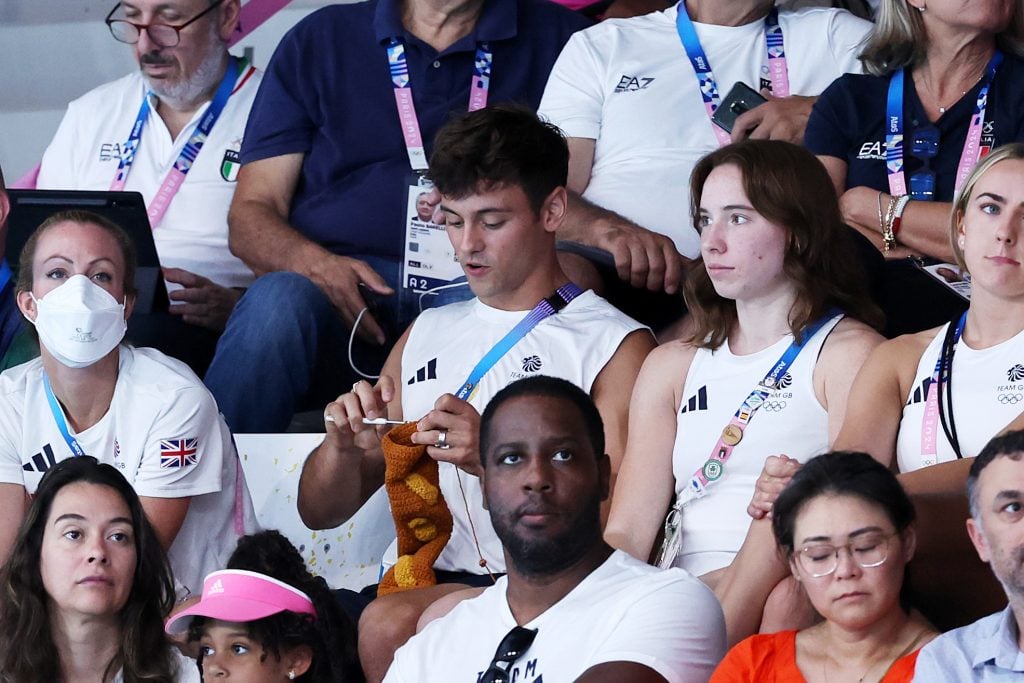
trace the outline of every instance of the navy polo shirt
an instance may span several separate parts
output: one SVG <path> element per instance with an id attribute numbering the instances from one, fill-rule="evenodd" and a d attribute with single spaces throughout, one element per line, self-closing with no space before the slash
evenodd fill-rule
<path id="1" fill-rule="evenodd" d="M 841 159 L 848 164 L 846 189 L 862 186 L 888 192 L 888 182 L 885 163 L 885 119 L 889 77 L 847 74 L 838 79 L 824 91 L 815 105 L 806 129 L 805 144 L 815 154 Z M 990 148 L 1024 139 L 1024 61 L 1007 53 L 994 78 L 989 93 L 981 145 Z M 934 123 L 941 133 L 938 154 L 928 165 L 936 174 L 936 200 L 952 202 L 957 169 L 981 85 L 980 81 Z M 907 178 L 921 167 L 923 162 L 909 155 L 909 143 L 916 129 L 930 124 L 914 86 L 913 79 L 905 78 L 904 104 L 904 171 Z"/>
<path id="2" fill-rule="evenodd" d="M 16 303 L 15 281 L 13 277 L 0 289 L 0 359 L 5 355 L 15 336 L 22 328 L 24 319 Z"/>
<path id="3" fill-rule="evenodd" d="M 585 18 L 546 0 L 488 0 L 473 32 L 440 53 L 406 31 L 401 24 L 401 0 L 373 0 L 326 7 L 301 20 L 281 41 L 265 73 L 248 122 L 241 151 L 242 163 L 293 153 L 305 154 L 299 181 L 292 200 L 289 221 L 300 233 L 339 255 L 377 255 L 398 261 L 402 258 L 406 202 L 411 170 L 400 126 L 385 46 L 391 37 L 400 36 L 404 40 L 414 102 L 428 157 L 437 131 L 453 112 L 467 112 L 477 41 L 488 41 L 494 56 L 487 103 L 516 101 L 536 110 L 552 66 L 569 36 L 589 23 Z"/>

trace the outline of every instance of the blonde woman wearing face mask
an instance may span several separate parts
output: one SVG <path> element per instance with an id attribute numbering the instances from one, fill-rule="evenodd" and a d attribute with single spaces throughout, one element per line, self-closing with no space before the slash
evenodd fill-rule
<path id="1" fill-rule="evenodd" d="M 185 365 L 154 350 L 121 344 L 134 302 L 135 253 L 129 238 L 119 227 L 92 213 L 61 212 L 46 220 L 28 241 L 20 257 L 17 287 L 17 305 L 39 335 L 41 357 L 0 374 L 0 560 L 7 559 L 17 526 L 25 513 L 27 494 L 32 495 L 44 473 L 59 461 L 86 453 L 115 466 L 133 485 L 164 549 L 168 550 L 180 595 L 199 588 L 204 573 L 223 566 L 237 538 L 252 527 L 252 508 L 243 483 L 238 480 L 238 460 L 228 432 L 208 391 Z"/>

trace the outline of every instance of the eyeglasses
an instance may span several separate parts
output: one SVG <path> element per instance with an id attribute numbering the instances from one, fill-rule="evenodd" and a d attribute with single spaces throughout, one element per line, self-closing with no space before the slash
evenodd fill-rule
<path id="1" fill-rule="evenodd" d="M 512 665 L 533 642 L 537 634 L 537 629 L 528 629 L 517 625 L 502 639 L 489 666 L 477 683 L 509 683 L 510 679 L 509 674 Z"/>
<path id="2" fill-rule="evenodd" d="M 922 161 L 922 167 L 909 178 L 910 198 L 916 200 L 933 201 L 935 192 L 936 174 L 930 167 L 930 160 L 936 157 L 939 149 L 940 131 L 932 124 L 916 130 L 911 140 L 910 151 L 911 156 Z"/>
<path id="3" fill-rule="evenodd" d="M 815 578 L 822 578 L 835 572 L 838 566 L 840 550 L 846 549 L 855 563 L 863 568 L 873 568 L 884 564 L 887 559 L 890 539 L 898 534 L 895 532 L 890 534 L 869 534 L 843 545 L 817 544 L 802 547 L 797 554 L 797 561 L 803 570 Z"/>
<path id="4" fill-rule="evenodd" d="M 147 24 L 139 24 L 121 19 L 112 19 L 113 15 L 121 6 L 120 1 L 106 17 L 105 22 L 114 38 L 120 42 L 128 44 L 136 44 L 140 38 L 142 30 L 146 30 L 150 40 L 159 47 L 169 48 L 177 46 L 180 41 L 180 31 L 203 17 L 222 4 L 224 0 L 216 0 L 209 7 L 182 24 L 175 26 L 159 23 Z"/>

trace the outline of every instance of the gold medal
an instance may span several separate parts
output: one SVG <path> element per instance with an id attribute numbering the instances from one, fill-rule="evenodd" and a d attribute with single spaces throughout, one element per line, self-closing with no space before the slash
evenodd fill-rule
<path id="1" fill-rule="evenodd" d="M 721 438 L 724 443 L 730 446 L 735 446 L 743 439 L 743 431 L 738 425 L 730 424 L 723 429 Z"/>

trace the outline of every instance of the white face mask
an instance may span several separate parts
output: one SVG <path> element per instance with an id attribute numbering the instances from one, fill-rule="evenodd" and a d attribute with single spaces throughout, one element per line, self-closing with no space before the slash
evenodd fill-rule
<path id="1" fill-rule="evenodd" d="M 38 300 L 30 293 L 37 309 L 36 321 L 32 321 L 36 328 L 42 345 L 63 365 L 74 368 L 86 367 L 95 363 L 115 348 L 124 336 L 127 328 L 124 313 L 124 303 L 120 303 L 108 292 L 81 274 L 77 274 Z"/>

